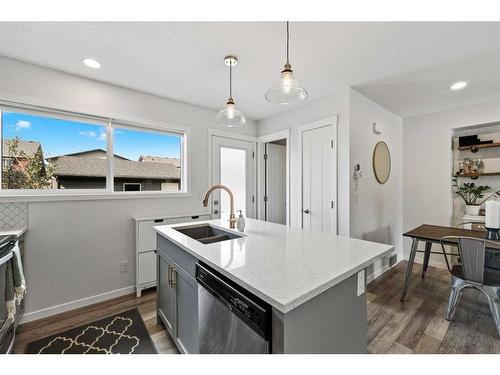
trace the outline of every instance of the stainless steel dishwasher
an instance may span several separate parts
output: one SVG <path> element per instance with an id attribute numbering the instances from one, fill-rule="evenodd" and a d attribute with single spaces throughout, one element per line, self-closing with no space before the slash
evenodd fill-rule
<path id="1" fill-rule="evenodd" d="M 201 354 L 262 354 L 271 352 L 271 306 L 232 282 L 224 276 L 203 264 L 198 264 L 196 268 L 196 277 L 198 284 L 199 348 Z"/>

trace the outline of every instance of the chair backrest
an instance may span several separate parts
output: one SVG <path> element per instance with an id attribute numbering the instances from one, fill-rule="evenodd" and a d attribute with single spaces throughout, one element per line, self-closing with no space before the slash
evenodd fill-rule
<path id="1" fill-rule="evenodd" d="M 491 242 L 497 246 L 499 245 L 491 241 L 470 237 L 450 236 L 441 238 L 441 245 L 448 268 L 451 272 L 451 268 L 445 250 L 444 245 L 452 243 L 456 243 L 458 246 L 458 251 L 461 261 L 463 276 L 465 280 L 481 284 L 483 283 L 484 275 L 485 252 L 486 244 Z"/>

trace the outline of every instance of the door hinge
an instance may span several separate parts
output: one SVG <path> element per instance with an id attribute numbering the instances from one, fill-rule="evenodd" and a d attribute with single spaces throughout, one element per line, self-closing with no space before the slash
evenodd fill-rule
<path id="1" fill-rule="evenodd" d="M 264 154 L 264 160 L 267 160 L 268 158 L 268 154 L 266 154 L 268 153 Z"/>
<path id="2" fill-rule="evenodd" d="M 264 202 L 267 202 L 268 201 L 268 197 L 266 196 L 264 196 Z"/>

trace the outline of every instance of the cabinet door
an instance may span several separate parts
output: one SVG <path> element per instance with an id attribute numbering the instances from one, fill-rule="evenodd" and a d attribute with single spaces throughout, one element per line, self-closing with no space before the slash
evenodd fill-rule
<path id="1" fill-rule="evenodd" d="M 158 252 L 157 260 L 158 268 L 158 283 L 157 296 L 158 312 L 168 331 L 172 338 L 174 337 L 176 312 L 176 297 L 175 286 L 168 281 L 172 272 L 171 270 L 174 268 L 173 263 L 168 257 L 162 255 Z"/>
<path id="2" fill-rule="evenodd" d="M 155 251 L 149 251 L 151 252 L 141 253 L 138 256 L 138 270 L 137 281 L 139 285 L 150 283 L 156 281 L 156 258 Z"/>
<path id="3" fill-rule="evenodd" d="M 174 280 L 176 292 L 176 313 L 177 319 L 176 323 L 175 340 L 185 353 L 194 354 L 199 353 L 198 314 L 198 286 L 196 281 L 182 269 L 177 267 L 174 272 Z"/>
<path id="4" fill-rule="evenodd" d="M 138 235 L 137 249 L 139 253 L 151 251 L 156 249 L 155 234 L 153 227 L 155 225 L 162 225 L 162 222 L 155 223 L 152 219 L 151 221 L 143 221 L 139 222 L 138 227 L 138 231 L 137 235 Z"/>

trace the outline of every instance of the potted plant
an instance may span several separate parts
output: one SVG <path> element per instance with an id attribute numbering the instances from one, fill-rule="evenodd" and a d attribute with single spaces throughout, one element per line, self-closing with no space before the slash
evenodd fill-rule
<path id="1" fill-rule="evenodd" d="M 466 183 L 461 183 L 460 178 L 462 171 L 458 171 L 452 178 L 452 185 L 455 194 L 464 200 L 467 215 L 471 215 L 475 216 L 479 215 L 480 207 L 484 202 L 491 198 L 500 194 L 500 191 L 496 191 L 488 196 L 484 199 L 484 194 L 492 188 L 488 186 L 476 186 L 474 182 Z"/>

